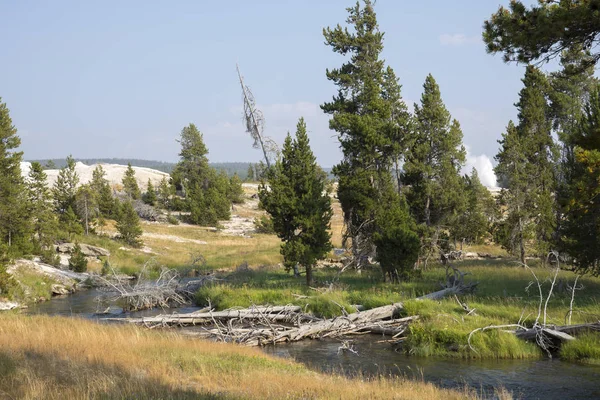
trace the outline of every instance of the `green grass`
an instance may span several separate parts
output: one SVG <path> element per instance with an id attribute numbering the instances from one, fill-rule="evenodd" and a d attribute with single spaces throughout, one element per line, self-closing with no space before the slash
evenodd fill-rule
<path id="1" fill-rule="evenodd" d="M 460 296 L 460 300 L 476 310 L 475 315 L 468 315 L 452 297 L 438 301 L 416 301 L 415 297 L 438 290 L 445 277 L 445 270 L 438 266 L 425 271 L 420 278 L 399 284 L 383 283 L 378 269 L 367 270 L 360 274 L 352 271 L 344 272 L 332 287 L 338 269 L 326 268 L 315 270 L 315 284 L 319 291 L 307 288 L 303 279 L 294 277 L 278 268 L 266 268 L 235 271 L 218 284 L 200 289 L 196 298 L 199 304 L 207 306 L 209 298 L 213 307 L 220 309 L 265 304 L 277 305 L 292 304 L 299 305 L 318 316 L 331 317 L 355 310 L 352 305 L 362 304 L 367 309 L 403 301 L 405 315 L 420 315 L 420 320 L 411 324 L 403 349 L 406 353 L 419 356 L 474 358 L 500 358 L 511 359 L 540 358 L 545 356 L 535 344 L 518 339 L 512 334 L 496 330 L 474 333 L 471 343 L 474 351 L 468 346 L 467 339 L 470 331 L 491 325 L 516 324 L 520 319 L 522 324 L 531 326 L 537 317 L 539 305 L 539 291 L 530 271 L 506 260 L 487 260 L 483 261 L 466 261 L 456 265 L 463 271 L 471 273 L 465 278 L 480 283 L 475 294 Z M 585 288 L 576 292 L 572 324 L 597 321 L 600 313 L 600 279 L 587 276 L 578 279 Z M 564 325 L 571 297 L 569 286 L 576 276 L 570 271 L 560 271 L 552 296 L 548 303 L 547 324 Z M 554 270 L 537 265 L 532 268 L 542 285 L 544 296 L 548 293 Z M 600 359 L 590 348 L 600 347 L 593 343 L 582 350 L 591 360 Z M 309 296 L 309 298 L 300 298 L 294 295 Z"/>
<path id="2" fill-rule="evenodd" d="M 15 284 L 11 286 L 8 297 L 13 300 L 22 303 L 34 303 L 40 301 L 49 300 L 52 296 L 52 292 L 51 288 L 53 284 L 57 284 L 58 282 L 47 276 L 36 273 L 25 268 L 18 268 L 13 275 L 14 277 Z"/>
<path id="3" fill-rule="evenodd" d="M 562 345 L 560 352 L 561 359 L 570 361 L 574 361 L 591 364 L 600 365 L 600 333 L 595 332 L 593 333 L 587 333 L 578 337 L 576 341 L 570 341 Z"/>

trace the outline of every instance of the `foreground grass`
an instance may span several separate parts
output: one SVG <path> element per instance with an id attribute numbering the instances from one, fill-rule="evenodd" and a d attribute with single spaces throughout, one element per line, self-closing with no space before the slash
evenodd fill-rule
<path id="1" fill-rule="evenodd" d="M 444 399 L 475 398 L 475 392 L 444 390 L 427 383 L 401 379 L 351 379 L 313 372 L 296 363 L 267 356 L 255 349 L 182 338 L 173 333 L 161 333 L 139 329 L 131 326 L 107 326 L 72 318 L 8 315 L 0 315 L 0 397 L 26 399 L 78 399 L 99 398 L 106 399 L 139 398 L 181 399 L 286 398 L 315 398 Z"/>
<path id="2" fill-rule="evenodd" d="M 336 281 L 337 269 L 317 269 L 315 276 L 319 290 L 307 288 L 301 278 L 295 278 L 278 268 L 265 268 L 236 271 L 225 278 L 222 283 L 202 288 L 195 298 L 200 305 L 210 304 L 218 309 L 249 306 L 253 304 L 270 304 L 274 305 L 293 304 L 302 306 L 308 311 L 324 317 L 330 317 L 356 311 L 355 305 L 363 305 L 366 309 L 403 301 L 405 315 L 420 315 L 420 320 L 412 324 L 403 345 L 404 352 L 413 355 L 470 358 L 502 358 L 511 359 L 540 358 L 546 356 L 535 346 L 498 329 L 474 334 L 470 349 L 467 340 L 470 331 L 491 325 L 515 324 L 520 321 L 530 327 L 538 317 L 539 295 L 537 285 L 530 285 L 534 278 L 529 271 L 505 260 L 464 262 L 459 265 L 460 269 L 471 274 L 469 278 L 480 283 L 475 294 L 461 297 L 475 313 L 468 315 L 453 297 L 438 301 L 415 301 L 415 297 L 438 290 L 445 273 L 443 268 L 433 268 L 423 273 L 422 277 L 398 285 L 382 283 L 379 271 L 375 269 L 361 273 L 345 272 Z M 578 283 L 584 287 L 576 293 L 572 324 L 598 321 L 600 317 L 600 279 L 586 276 L 579 279 Z M 571 298 L 570 288 L 576 276 L 569 271 L 560 271 L 553 294 L 548 303 L 547 324 L 564 325 Z M 589 362 L 600 361 L 600 343 L 582 339 L 581 345 L 573 344 L 579 353 L 564 359 L 585 359 Z M 537 266 L 533 268 L 541 283 L 545 298 L 549 290 L 553 270 Z"/>

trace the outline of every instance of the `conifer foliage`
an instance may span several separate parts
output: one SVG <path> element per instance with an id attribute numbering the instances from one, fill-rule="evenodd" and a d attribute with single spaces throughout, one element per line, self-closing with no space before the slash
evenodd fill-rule
<path id="1" fill-rule="evenodd" d="M 330 198 L 326 183 L 326 175 L 318 165 L 310 147 L 304 119 L 298 121 L 295 139 L 288 135 L 284 143 L 281 157 L 268 173 L 268 186 L 263 183 L 258 190 L 261 206 L 270 214 L 276 234 L 282 239 L 281 251 L 286 269 L 294 269 L 298 264 L 305 269 L 307 285 L 312 285 L 312 271 L 316 261 L 324 257 L 331 248 L 330 237 L 328 230 L 332 214 Z"/>
<path id="2" fill-rule="evenodd" d="M 464 208 L 464 202 L 460 169 L 465 162 L 466 152 L 462 143 L 462 132 L 458 121 L 452 119 L 442 100 L 439 87 L 433 76 L 429 75 L 426 79 L 420 103 L 415 105 L 415 129 L 404 166 L 403 183 L 411 186 L 407 193 L 407 198 L 412 214 L 421 227 L 423 242 L 423 255 L 427 256 L 440 249 L 440 235 L 452 225 L 453 218 Z"/>
<path id="3" fill-rule="evenodd" d="M 30 217 L 28 211 L 27 193 L 24 181 L 21 175 L 20 163 L 22 159 L 22 152 L 16 151 L 20 144 L 20 139 L 17 135 L 17 130 L 13 125 L 6 104 L 2 102 L 0 97 L 0 255 L 18 255 L 30 249 Z"/>
<path id="4" fill-rule="evenodd" d="M 188 222 L 200 225 L 216 225 L 219 220 L 230 219 L 230 202 L 228 197 L 229 187 L 229 180 L 225 173 L 219 173 L 209 166 L 207 154 L 208 150 L 205 145 L 201 133 L 193 123 L 182 129 L 179 142 L 181 143 L 180 159 L 171 176 L 176 188 L 182 192 L 185 197 L 185 206 L 190 213 L 188 217 Z"/>
<path id="5" fill-rule="evenodd" d="M 571 174 L 566 211 L 566 220 L 562 232 L 564 236 L 565 248 L 573 257 L 578 270 L 582 272 L 590 272 L 600 276 L 600 134 L 600 84 L 592 92 L 589 100 L 585 107 L 583 116 L 577 134 L 572 137 L 575 160 Z"/>
<path id="6" fill-rule="evenodd" d="M 545 257 L 551 247 L 556 225 L 554 192 L 555 188 L 555 161 L 557 156 L 551 133 L 551 122 L 549 105 L 547 98 L 549 87 L 545 76 L 536 67 L 528 66 L 523 80 L 524 86 L 519 95 L 519 101 L 516 105 L 519 112 L 519 123 L 516 127 L 511 121 L 500 143 L 502 148 L 496 157 L 498 164 L 495 169 L 497 175 L 504 177 L 508 184 L 507 190 L 502 193 L 502 200 L 507 208 L 507 217 L 504 223 L 503 245 L 510 251 L 518 255 L 523 264 L 529 247 L 538 255 Z"/>
<path id="7" fill-rule="evenodd" d="M 400 95 L 400 87 L 393 72 L 380 57 L 383 46 L 383 34 L 379 29 L 373 3 L 367 0 L 362 7 L 359 3 L 347 10 L 349 14 L 347 21 L 352 30 L 338 26 L 332 29 L 326 28 L 323 32 L 327 44 L 333 51 L 349 58 L 341 67 L 326 72 L 327 78 L 337 86 L 338 91 L 332 100 L 321 106 L 324 112 L 331 115 L 329 127 L 337 132 L 344 159 L 332 170 L 338 178 L 338 195 L 344 215 L 347 239 L 351 239 L 354 262 L 358 268 L 367 263 L 368 258 L 376 253 L 373 241 L 375 231 L 380 232 L 382 228 L 378 226 L 378 216 L 382 214 L 380 208 L 387 207 L 386 201 L 391 199 L 389 191 L 395 191 L 392 182 L 391 165 L 401 157 L 402 148 L 409 126 L 409 117 Z M 382 234 L 381 240 L 387 236 Z"/>
<path id="8" fill-rule="evenodd" d="M 141 191 L 140 190 L 137 181 L 135 177 L 135 171 L 132 167 L 131 163 L 129 163 L 124 175 L 122 179 L 122 183 L 124 188 L 125 193 L 129 196 L 130 199 L 135 200 L 140 199 L 141 195 Z"/>

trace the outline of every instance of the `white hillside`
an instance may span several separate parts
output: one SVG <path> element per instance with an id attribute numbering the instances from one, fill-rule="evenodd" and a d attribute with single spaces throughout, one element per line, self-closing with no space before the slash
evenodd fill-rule
<path id="1" fill-rule="evenodd" d="M 153 185 L 157 186 L 163 177 L 169 178 L 169 174 L 149 168 L 139 167 L 134 166 L 135 174 L 138 185 L 143 192 L 146 188 L 149 178 Z M 105 177 L 111 185 L 121 184 L 124 175 L 127 168 L 127 166 L 116 164 L 105 164 L 100 164 L 106 173 Z M 75 168 L 79 178 L 79 184 L 85 184 L 91 181 L 93 171 L 98 164 L 86 165 L 78 161 Z M 45 170 L 48 177 L 48 186 L 52 187 L 56 180 L 60 170 L 57 169 Z M 30 166 L 30 162 L 23 162 L 21 165 L 22 174 L 26 177 L 29 172 Z"/>

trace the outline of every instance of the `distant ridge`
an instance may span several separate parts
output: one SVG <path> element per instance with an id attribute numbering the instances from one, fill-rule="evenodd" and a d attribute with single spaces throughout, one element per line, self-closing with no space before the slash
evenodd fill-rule
<path id="1" fill-rule="evenodd" d="M 141 167 L 154 169 L 166 173 L 171 173 L 176 164 L 175 162 L 169 162 L 150 160 L 119 158 L 89 158 L 87 159 L 75 158 L 75 161 L 90 165 L 101 163 L 108 164 L 113 164 L 126 165 L 130 162 L 133 167 Z M 211 162 L 210 165 L 217 170 L 224 170 L 230 176 L 236 173 L 242 179 L 246 179 L 249 165 L 257 163 L 243 162 Z M 55 165 L 51 168 L 63 168 L 66 164 L 66 159 L 40 159 L 36 160 L 25 160 L 29 162 L 40 162 L 47 170 L 49 161 Z M 331 168 L 324 168 L 328 174 L 331 179 Z"/>

